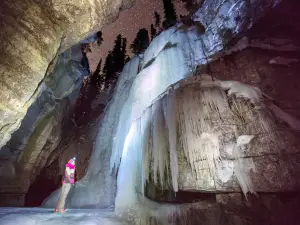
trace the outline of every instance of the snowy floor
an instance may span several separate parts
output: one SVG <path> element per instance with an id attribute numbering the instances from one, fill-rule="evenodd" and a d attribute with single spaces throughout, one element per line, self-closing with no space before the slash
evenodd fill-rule
<path id="1" fill-rule="evenodd" d="M 0 225 L 67 225 L 117 225 L 124 225 L 129 223 L 122 222 L 115 217 L 113 211 L 109 210 L 91 209 L 69 209 L 66 213 L 62 214 L 54 213 L 52 209 L 38 208 L 0 208 Z"/>

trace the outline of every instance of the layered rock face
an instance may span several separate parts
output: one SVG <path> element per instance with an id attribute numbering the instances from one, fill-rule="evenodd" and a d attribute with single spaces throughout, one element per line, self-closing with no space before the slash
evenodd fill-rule
<path id="1" fill-rule="evenodd" d="M 82 83 L 83 77 L 89 74 L 89 70 L 82 62 L 84 59 L 80 45 L 76 45 L 58 56 L 57 61 L 52 72 L 46 77 L 41 85 L 41 90 L 37 94 L 36 101 L 31 105 L 22 121 L 20 128 L 14 132 L 9 142 L 2 147 L 0 152 L 1 168 L 1 179 L 6 182 L 1 182 L 0 189 L 1 196 L 7 196 L 9 192 L 9 198 L 3 197 L 1 201 L 2 205 L 23 205 L 25 196 L 31 183 L 33 182 L 43 167 L 52 162 L 50 157 L 53 151 L 66 137 L 64 129 L 68 129 L 67 124 L 72 116 L 73 107 L 78 95 Z"/>
<path id="2" fill-rule="evenodd" d="M 27 110 L 36 99 L 40 86 L 46 75 L 50 73 L 55 62 L 52 62 L 56 55 L 90 35 L 100 30 L 102 26 L 114 20 L 117 16 L 120 10 L 130 6 L 134 2 L 131 0 L 124 0 L 108 1 L 104 0 L 80 1 L 37 1 L 33 0 L 27 1 L 5 1 L 0 2 L 1 21 L 0 24 L 2 31 L 0 35 L 0 39 L 2 44 L 2 53 L 0 67 L 1 74 L 0 113 L 0 146 L 2 146 L 9 140 L 12 133 L 19 128 L 22 120 L 26 114 Z"/>

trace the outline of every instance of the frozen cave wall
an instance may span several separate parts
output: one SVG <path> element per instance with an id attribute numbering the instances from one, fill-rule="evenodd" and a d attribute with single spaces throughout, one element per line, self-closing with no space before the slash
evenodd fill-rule
<path id="1" fill-rule="evenodd" d="M 114 204 L 115 196 L 118 187 L 116 206 L 121 211 L 135 205 L 138 201 L 135 188 L 136 184 L 135 172 L 138 167 L 133 167 L 140 162 L 137 155 L 131 154 L 130 150 L 136 149 L 129 140 L 132 136 L 132 123 L 142 116 L 145 110 L 153 104 L 166 90 L 177 82 L 187 77 L 198 74 L 198 69 L 203 65 L 206 70 L 205 65 L 233 52 L 242 50 L 255 44 L 264 47 L 266 43 L 255 40 L 250 43 L 244 40 L 238 41 L 252 26 L 263 15 L 277 5 L 281 1 L 222 1 L 206 0 L 193 18 L 205 24 L 206 32 L 199 35 L 192 26 L 187 32 L 177 29 L 180 25 L 166 30 L 154 39 L 144 54 L 134 57 L 125 67 L 118 82 L 112 98 L 108 105 L 103 119 L 100 123 L 99 131 L 86 176 L 76 184 L 67 202 L 69 207 L 106 207 Z M 178 152 L 179 167 L 178 176 L 178 190 L 209 191 L 213 192 L 220 191 L 226 191 L 226 186 L 231 191 L 242 192 L 233 172 L 229 161 L 224 170 L 228 170 L 229 178 L 218 190 L 214 183 L 213 187 L 206 179 L 210 179 L 211 175 L 207 173 L 202 180 L 195 182 L 195 175 L 190 171 L 184 171 L 184 169 L 191 169 Z M 45 207 L 53 207 L 57 200 L 59 191 L 55 191 L 44 203 Z M 189 180 L 184 181 L 182 177 L 186 173 Z M 294 189 L 298 185 L 297 181 L 290 186 Z M 231 177 L 234 178 L 230 184 L 226 183 Z M 277 181 L 265 186 L 265 190 Z M 234 79 L 241 80 L 241 74 Z M 118 177 L 118 186 L 115 178 Z M 205 183 L 210 184 L 205 187 Z M 253 83 L 248 81 L 244 83 Z M 224 80 L 221 76 L 220 80 Z"/>
<path id="2" fill-rule="evenodd" d="M 299 155 L 300 151 L 299 132 L 299 98 L 298 91 L 300 83 L 298 76 L 299 66 L 299 24 L 295 24 L 300 16 L 292 9 L 300 5 L 296 0 L 282 3 L 263 18 L 239 41 L 227 46 L 222 54 L 213 56 L 213 60 L 205 65 L 199 63 L 194 75 L 171 85 L 154 99 L 147 87 L 161 87 L 168 78 L 168 73 L 176 76 L 182 72 L 180 60 L 171 65 L 172 57 L 163 46 L 153 62 L 139 73 L 136 80 L 143 74 L 145 82 L 141 88 L 133 91 L 134 100 L 129 99 L 128 108 L 123 108 L 126 118 L 131 114 L 132 121 L 120 120 L 115 142 L 121 137 L 120 143 L 116 143 L 113 149 L 112 166 L 118 165 L 118 150 L 115 146 L 120 146 L 121 162 L 119 168 L 115 211 L 124 217 L 133 219 L 138 224 L 294 224 L 298 221 L 299 204 L 300 172 Z M 162 69 L 155 70 L 147 80 L 148 73 L 142 74 L 161 62 L 160 54 L 165 54 Z M 183 201 L 183 193 L 189 194 L 195 202 L 190 204 L 175 204 Z M 159 80 L 156 75 L 158 70 L 163 78 Z M 171 42 L 168 46 L 179 47 Z M 281 19 L 289 13 L 289 18 Z M 180 52 L 175 55 L 180 59 Z M 139 94 L 146 92 L 146 97 Z M 285 110 L 279 113 L 278 108 Z M 152 202 L 147 197 L 157 202 Z"/>
<path id="3" fill-rule="evenodd" d="M 13 1 L 5 0 L 0 2 L 0 25 L 2 29 L 0 36 L 0 40 L 2 44 L 0 66 L 1 75 L 0 82 L 0 148 L 11 138 L 11 134 L 20 127 L 22 120 L 25 116 L 28 109 L 37 98 L 36 94 L 44 79 L 51 71 L 55 62 L 54 58 L 66 49 L 98 31 L 106 24 L 113 22 L 117 17 L 120 10 L 130 7 L 135 2 L 132 0 L 93 0 L 89 1 L 73 0 L 49 0 L 45 1 L 31 0 L 27 1 L 19 0 Z"/>
<path id="4" fill-rule="evenodd" d="M 0 170 L 0 180 L 1 178 L 0 191 L 1 196 L 0 205 L 20 206 L 24 205 L 25 196 L 29 188 L 44 167 L 51 163 L 50 156 L 59 144 L 64 136 L 64 125 L 72 116 L 72 110 L 79 93 L 80 88 L 82 84 L 83 77 L 89 75 L 89 69 L 81 61 L 85 59 L 82 54 L 81 44 L 72 47 L 68 50 L 58 56 L 57 60 L 52 72 L 46 77 L 37 93 L 36 101 L 30 106 L 18 130 L 13 133 L 11 139 L 0 149 L 0 159 L 1 163 Z"/>

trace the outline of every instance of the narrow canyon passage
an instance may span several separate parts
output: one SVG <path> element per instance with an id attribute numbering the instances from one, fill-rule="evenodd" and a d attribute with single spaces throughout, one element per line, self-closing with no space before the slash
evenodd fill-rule
<path id="1" fill-rule="evenodd" d="M 123 19 L 127 12 L 141 13 L 139 1 L 135 7 L 132 0 L 114 1 L 93 0 L 89 1 L 5 1 L 0 4 L 3 32 L 0 36 L 3 55 L 0 65 L 1 76 L 0 115 L 0 225 L 56 225 L 72 223 L 82 225 L 125 224 L 148 225 L 210 225 L 298 225 L 300 208 L 300 78 L 300 16 L 297 10 L 300 6 L 298 0 L 192 0 L 180 1 L 162 0 L 155 12 L 149 12 L 153 18 L 148 28 L 138 30 L 135 40 L 126 39 L 126 33 L 119 34 L 105 60 L 95 53 L 107 46 L 112 40 L 105 40 L 104 26 L 118 27 L 118 16 Z M 131 32 L 129 23 L 127 32 Z"/>

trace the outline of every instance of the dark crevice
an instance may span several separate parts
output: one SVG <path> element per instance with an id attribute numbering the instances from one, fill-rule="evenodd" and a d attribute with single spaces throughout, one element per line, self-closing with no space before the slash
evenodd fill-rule
<path id="1" fill-rule="evenodd" d="M 188 203 L 203 202 L 216 203 L 216 193 L 206 192 L 193 191 L 183 190 L 179 190 L 179 191 L 175 193 L 174 191 L 170 190 L 162 190 L 157 187 L 153 184 L 147 184 L 146 188 L 145 195 L 149 199 L 159 203 L 178 204 Z"/>
<path id="2" fill-rule="evenodd" d="M 59 164 L 57 160 L 56 160 L 49 166 L 43 169 L 39 175 L 37 176 L 35 180 L 31 185 L 25 197 L 25 206 L 28 207 L 33 207 L 40 206 L 45 198 L 47 198 L 50 194 L 61 186 L 61 181 L 62 177 L 59 173 Z"/>

